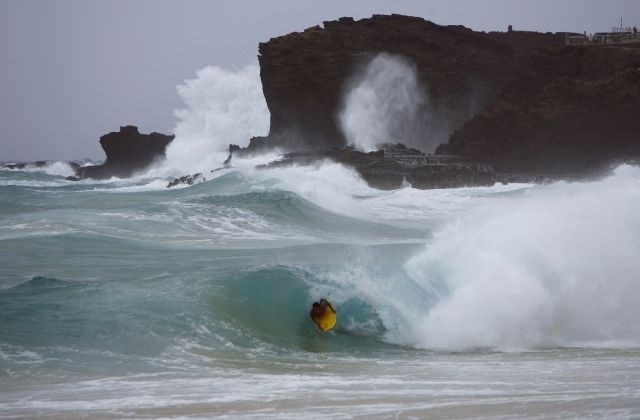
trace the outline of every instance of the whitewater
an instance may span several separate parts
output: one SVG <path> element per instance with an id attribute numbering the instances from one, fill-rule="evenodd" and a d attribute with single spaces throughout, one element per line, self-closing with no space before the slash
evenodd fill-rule
<path id="1" fill-rule="evenodd" d="M 187 107 L 176 112 L 176 139 L 169 147 L 166 160 L 130 179 L 65 181 L 72 169 L 60 162 L 24 170 L 0 170 L 0 418 L 152 417 L 221 418 L 431 417 L 435 418 L 556 417 L 634 418 L 640 416 L 640 236 L 640 167 L 620 165 L 604 178 L 586 181 L 431 190 L 406 188 L 385 192 L 370 188 L 352 169 L 327 161 L 312 166 L 258 170 L 255 166 L 277 157 L 277 153 L 233 162 L 233 166 L 212 172 L 225 159 L 228 143 L 246 145 L 251 136 L 267 134 L 269 113 L 261 93 L 257 65 L 230 71 L 211 66 L 177 88 Z M 339 328 L 321 336 L 307 316 L 312 301 L 326 296 L 338 310 Z M 187 187 L 166 189 L 173 177 L 203 171 L 206 181 Z M 359 127 L 352 115 L 347 117 L 350 127 Z"/>

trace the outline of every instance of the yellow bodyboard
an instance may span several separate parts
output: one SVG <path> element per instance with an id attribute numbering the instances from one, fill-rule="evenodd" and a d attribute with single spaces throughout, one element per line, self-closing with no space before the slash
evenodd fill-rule
<path id="1" fill-rule="evenodd" d="M 337 321 L 337 317 L 335 312 L 328 307 L 324 312 L 324 314 L 316 319 L 313 319 L 322 332 L 327 332 L 335 327 Z"/>

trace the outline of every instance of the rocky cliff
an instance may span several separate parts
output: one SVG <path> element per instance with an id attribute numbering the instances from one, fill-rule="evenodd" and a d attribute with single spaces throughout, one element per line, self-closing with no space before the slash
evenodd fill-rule
<path id="1" fill-rule="evenodd" d="M 299 33 L 294 33 L 273 39 L 259 46 L 262 85 L 271 116 L 270 142 L 291 150 L 318 149 L 345 146 L 345 140 L 336 119 L 351 81 L 376 54 L 384 52 L 406 57 L 415 66 L 420 83 L 428 90 L 429 96 L 438 113 L 437 123 L 444 124 L 452 130 L 459 127 L 486 103 L 490 101 L 521 64 L 528 50 L 542 46 L 557 46 L 563 43 L 562 36 L 533 33 L 479 33 L 461 26 L 441 26 L 420 18 L 396 15 L 387 16 L 375 15 L 371 18 L 356 21 L 348 17 L 324 23 L 324 27 L 316 26 Z M 433 139 L 425 138 L 423 150 L 436 148 Z"/>
<path id="2" fill-rule="evenodd" d="M 640 158 L 640 49 L 600 46 L 594 47 L 544 49 L 532 53 L 530 59 L 531 65 L 519 73 L 501 91 L 496 98 L 452 136 L 449 144 L 439 148 L 439 152 L 458 154 L 490 162 L 500 170 L 510 172 L 526 171 L 562 175 L 595 171 L 612 162 Z"/>
<path id="3" fill-rule="evenodd" d="M 380 52 L 406 57 L 415 67 L 418 79 L 428 90 L 433 109 L 438 111 L 435 121 L 449 130 L 436 152 L 441 155 L 461 155 L 466 162 L 489 163 L 499 172 L 566 176 L 592 171 L 611 161 L 640 157 L 640 49 L 602 46 L 569 47 L 564 45 L 564 34 L 546 34 L 519 31 L 482 33 L 459 26 L 441 26 L 419 18 L 391 15 L 359 20 L 344 18 L 270 40 L 260 45 L 259 56 L 264 94 L 271 113 L 271 130 L 264 143 L 291 151 L 325 151 L 346 146 L 346 141 L 337 121 L 345 96 L 354 77 Z M 427 152 L 435 150 L 434 139 L 427 134 L 410 145 Z M 424 176 L 420 184 L 428 188 L 431 184 Z"/>
<path id="4" fill-rule="evenodd" d="M 167 145 L 173 140 L 174 136 L 164 135 L 159 133 L 141 134 L 135 126 L 120 127 L 120 132 L 113 132 L 103 135 L 100 139 L 100 143 L 106 155 L 106 159 L 103 165 L 82 166 L 76 169 L 76 176 L 69 179 L 91 178 L 96 179 L 107 179 L 111 177 L 129 177 L 135 172 L 145 169 L 157 158 L 164 156 Z"/>

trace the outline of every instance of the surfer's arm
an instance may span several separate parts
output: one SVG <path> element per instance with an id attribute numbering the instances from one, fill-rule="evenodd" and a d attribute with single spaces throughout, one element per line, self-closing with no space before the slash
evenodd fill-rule
<path id="1" fill-rule="evenodd" d="M 330 308 L 333 313 L 337 313 L 337 312 L 327 300 L 327 304 L 328 308 Z"/>

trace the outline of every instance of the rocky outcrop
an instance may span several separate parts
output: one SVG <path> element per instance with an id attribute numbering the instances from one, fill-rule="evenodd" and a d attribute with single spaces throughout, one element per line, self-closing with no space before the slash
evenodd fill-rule
<path id="1" fill-rule="evenodd" d="M 265 95 L 271 114 L 271 130 L 265 143 L 292 151 L 322 151 L 319 155 L 352 165 L 371 183 L 380 187 L 397 186 L 400 178 L 417 186 L 442 185 L 447 175 L 458 180 L 451 183 L 467 184 L 477 176 L 459 177 L 460 169 L 447 163 L 447 170 L 438 173 L 427 163 L 411 171 L 391 158 L 376 162 L 354 151 L 334 153 L 333 148 L 344 150 L 345 140 L 336 118 L 343 105 L 342 101 L 353 77 L 377 54 L 383 52 L 405 56 L 414 65 L 419 79 L 428 89 L 432 103 L 440 112 L 436 120 L 445 119 L 451 135 L 436 150 L 437 155 L 458 155 L 467 165 L 492 166 L 499 179 L 532 179 L 581 176 L 598 171 L 612 162 L 640 159 L 640 49 L 621 46 L 564 46 L 564 33 L 552 34 L 517 31 L 481 33 L 459 26 L 440 26 L 423 19 L 397 15 L 375 16 L 369 19 L 355 20 L 346 18 L 273 39 L 260 45 L 261 76 Z M 306 160 L 312 153 L 288 156 L 283 162 Z M 430 146 L 433 139 L 419 139 Z M 239 148 L 238 155 L 248 152 Z"/>
<path id="2" fill-rule="evenodd" d="M 502 180 L 493 170 L 491 166 L 474 162 L 455 156 L 435 156 L 427 155 L 415 149 L 408 148 L 401 144 L 385 145 L 383 149 L 377 151 L 366 153 L 349 148 L 335 148 L 328 151 L 306 152 L 294 152 L 284 155 L 282 159 L 257 167 L 261 169 L 295 165 L 300 166 L 312 165 L 325 160 L 329 160 L 343 164 L 355 169 L 364 180 L 372 187 L 384 190 L 398 189 L 410 185 L 415 188 L 425 189 L 467 186 L 492 185 L 496 182 Z"/>
<path id="3" fill-rule="evenodd" d="M 488 34 L 473 31 L 461 26 L 441 26 L 420 18 L 396 15 L 387 16 L 375 15 L 371 18 L 356 21 L 348 17 L 324 23 L 324 27 L 316 26 L 299 33 L 294 33 L 273 39 L 259 45 L 261 73 L 264 94 L 271 114 L 270 143 L 291 150 L 324 150 L 345 146 L 345 139 L 336 121 L 349 82 L 377 53 L 385 52 L 400 55 L 407 58 L 414 64 L 421 83 L 428 89 L 432 102 L 439 109 L 437 122 L 451 130 L 459 127 L 484 105 L 504 86 L 526 59 L 528 51 L 541 46 L 560 46 L 564 43 L 563 36 L 525 32 L 494 33 Z"/>
<path id="4" fill-rule="evenodd" d="M 206 179 L 201 172 L 196 174 L 183 176 L 184 177 L 177 178 L 167 184 L 167 188 L 172 188 L 181 185 L 185 185 L 189 186 L 194 185 L 194 183 L 204 182 Z"/>
<path id="5" fill-rule="evenodd" d="M 614 162 L 640 158 L 640 53 L 640 49 L 594 46 L 589 47 L 547 49 L 537 51 L 530 56 L 531 66 L 516 76 L 485 109 L 468 122 L 452 136 L 449 144 L 439 148 L 437 152 L 461 154 L 469 158 L 490 162 L 502 172 L 535 172 L 561 176 L 598 171 Z"/>
<path id="6" fill-rule="evenodd" d="M 140 134 L 137 127 L 133 126 L 120 127 L 120 132 L 112 132 L 100 137 L 100 143 L 106 155 L 106 161 L 101 165 L 84 166 L 76 168 L 76 177 L 68 177 L 72 180 L 85 178 L 100 179 L 107 179 L 113 177 L 129 177 L 134 173 L 145 169 L 155 160 L 164 156 L 167 145 L 173 140 L 174 136 L 165 135 L 158 133 Z"/>

